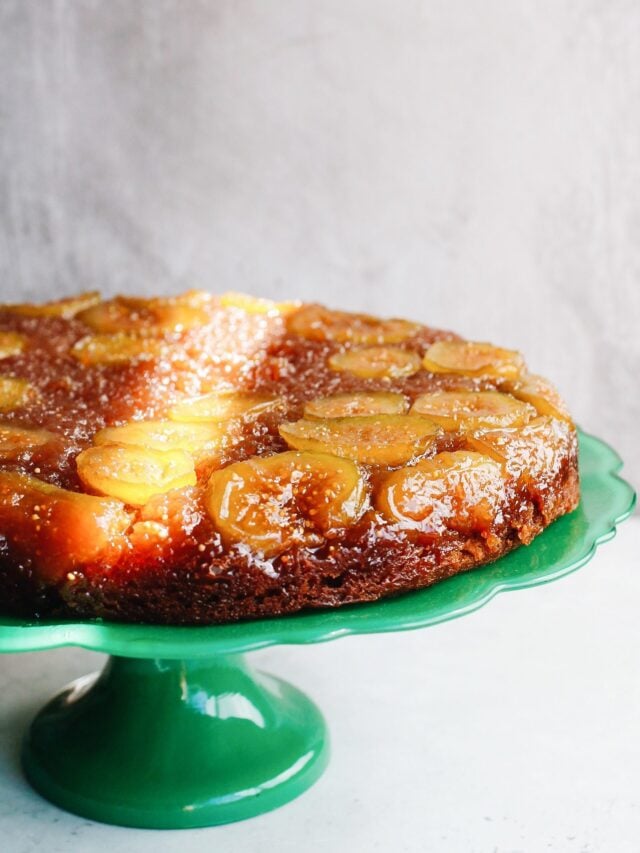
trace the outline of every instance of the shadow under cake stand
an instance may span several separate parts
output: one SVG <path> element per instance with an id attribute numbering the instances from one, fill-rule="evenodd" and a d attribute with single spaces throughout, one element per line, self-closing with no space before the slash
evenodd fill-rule
<path id="1" fill-rule="evenodd" d="M 614 536 L 616 525 L 629 515 L 636 499 L 632 488 L 617 475 L 622 462 L 614 451 L 595 437 L 580 434 L 581 503 L 577 510 L 554 523 L 528 547 L 520 548 L 487 567 L 464 573 L 424 590 L 373 603 L 271 619 L 208 627 L 172 627 L 87 621 L 74 623 L 0 618 L 0 652 L 25 652 L 75 645 L 111 655 L 103 672 L 76 680 L 41 710 L 31 725 L 24 742 L 23 767 L 35 790 L 62 808 L 94 820 L 133 827 L 186 828 L 215 825 L 244 819 L 281 806 L 303 792 L 319 778 L 329 761 L 328 733 L 321 712 L 305 694 L 278 678 L 251 670 L 242 657 L 246 652 L 278 644 L 304 644 L 328 641 L 349 635 L 417 629 L 458 617 L 480 608 L 498 593 L 553 581 L 586 564 L 599 544 Z"/>

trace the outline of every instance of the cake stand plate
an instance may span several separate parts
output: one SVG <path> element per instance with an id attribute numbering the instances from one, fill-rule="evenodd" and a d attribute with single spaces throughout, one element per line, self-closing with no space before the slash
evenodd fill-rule
<path id="1" fill-rule="evenodd" d="M 491 565 L 455 577 L 424 590 L 373 603 L 257 621 L 207 627 L 173 627 L 95 622 L 32 621 L 0 618 L 0 652 L 24 652 L 76 645 L 111 655 L 103 673 L 75 681 L 41 710 L 31 725 L 24 743 L 23 764 L 28 779 L 43 796 L 65 809 L 102 822 L 147 828 L 186 828 L 215 825 L 247 818 L 280 806 L 305 791 L 322 774 L 329 757 L 328 738 L 323 717 L 313 702 L 296 688 L 272 676 L 254 672 L 245 664 L 243 653 L 277 644 L 303 644 L 327 641 L 352 634 L 409 630 L 431 625 L 475 611 L 500 592 L 541 584 L 561 577 L 587 563 L 597 546 L 613 536 L 617 524 L 629 515 L 636 499 L 632 488 L 617 475 L 622 462 L 615 452 L 595 437 L 580 434 L 581 504 L 575 512 L 558 520 L 527 547 L 520 548 Z"/>

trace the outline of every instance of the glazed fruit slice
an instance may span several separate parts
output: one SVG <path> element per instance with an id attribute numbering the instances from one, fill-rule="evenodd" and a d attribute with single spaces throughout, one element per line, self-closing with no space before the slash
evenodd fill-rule
<path id="1" fill-rule="evenodd" d="M 533 407 L 509 395 L 494 391 L 473 392 L 457 391 L 439 391 L 418 396 L 410 410 L 414 413 L 428 416 L 432 420 L 440 424 L 444 429 L 452 431 L 467 431 L 517 426 L 527 423 L 536 413 Z"/>
<path id="2" fill-rule="evenodd" d="M 329 310 L 321 306 L 312 304 L 304 306 L 291 315 L 288 321 L 288 328 L 291 333 L 314 341 L 329 341 L 368 346 L 400 343 L 414 336 L 421 329 L 420 325 L 405 320 L 395 319 L 383 320 L 369 315 Z"/>
<path id="3" fill-rule="evenodd" d="M 169 416 L 176 421 L 222 421 L 240 417 L 251 418 L 276 408 L 283 403 L 281 398 L 265 394 L 246 392 L 226 392 L 215 392 L 182 401 L 170 409 Z"/>
<path id="4" fill-rule="evenodd" d="M 170 533 L 166 525 L 160 522 L 154 521 L 138 521 L 133 524 L 129 536 L 130 542 L 135 549 L 148 552 L 163 548 L 164 544 L 170 539 Z"/>
<path id="5" fill-rule="evenodd" d="M 26 380 L 10 377 L 0 377 L 0 412 L 9 412 L 24 406 L 37 395 L 36 389 Z"/>
<path id="6" fill-rule="evenodd" d="M 74 492 L 51 485 L 31 476 L 16 472 L 2 471 L 0 475 L 0 529 L 12 547 L 28 555 L 44 579 L 54 580 L 61 578 L 77 567 L 97 562 L 102 570 L 115 563 L 126 546 L 125 532 L 131 523 L 131 518 L 119 501 Z"/>
<path id="7" fill-rule="evenodd" d="M 216 423 L 182 423 L 166 420 L 132 422 L 121 426 L 102 429 L 94 437 L 94 445 L 117 444 L 150 449 L 154 451 L 181 450 L 193 457 L 196 462 L 214 456 L 227 446 L 231 439 L 231 431 L 227 426 Z"/>
<path id="8" fill-rule="evenodd" d="M 60 317 L 64 319 L 70 319 L 74 317 L 80 312 L 86 310 L 100 301 L 100 295 L 96 290 L 82 294 L 38 305 L 28 304 L 8 304 L 0 305 L 0 310 L 29 317 Z"/>
<path id="9" fill-rule="evenodd" d="M 334 371 L 347 372 L 362 379 L 396 379 L 409 376 L 420 370 L 421 366 L 421 360 L 415 352 L 395 347 L 370 347 L 366 348 L 350 350 L 342 353 L 335 354 L 329 358 L 329 365 Z"/>
<path id="10" fill-rule="evenodd" d="M 60 437 L 54 433 L 43 429 L 34 429 L 8 424 L 0 424 L 0 461 L 4 462 L 17 460 L 22 456 L 30 453 L 38 448 L 54 442 L 60 441 Z"/>
<path id="11" fill-rule="evenodd" d="M 227 308 L 234 308 L 239 309 L 251 315 L 265 315 L 273 317 L 288 315 L 300 308 L 300 302 L 276 302 L 269 299 L 261 298 L 250 295 L 232 291 L 224 294 L 220 297 L 220 306 Z"/>
<path id="12" fill-rule="evenodd" d="M 205 496 L 205 504 L 212 519 L 227 544 L 240 543 L 267 557 L 273 557 L 294 543 L 305 546 L 317 546 L 328 535 L 355 522 L 365 509 L 368 498 L 359 467 L 349 460 L 322 453 L 286 452 L 272 456 L 235 463 L 212 474 Z"/>
<path id="13" fill-rule="evenodd" d="M 442 431 L 438 425 L 426 418 L 412 415 L 383 415 L 361 416 L 320 420 L 305 419 L 281 425 L 279 429 L 281 435 L 290 447 L 301 450 L 329 452 L 368 464 L 377 465 L 397 466 L 422 455 L 432 448 L 437 437 Z"/>
<path id="14" fill-rule="evenodd" d="M 571 423 L 572 419 L 562 398 L 554 386 L 540 375 L 526 374 L 521 380 L 504 382 L 501 386 L 516 398 L 533 406 L 539 415 L 548 416 Z"/>
<path id="15" fill-rule="evenodd" d="M 199 486 L 171 490 L 171 491 L 154 496 L 143 506 L 138 509 L 136 517 L 139 522 L 154 522 L 161 525 L 167 530 L 173 546 L 177 545 L 190 537 L 194 530 L 203 520 L 205 512 L 202 502 L 202 494 Z"/>
<path id="16" fill-rule="evenodd" d="M 115 498 L 131 505 L 144 505 L 151 497 L 171 490 L 197 484 L 192 457 L 182 450 L 161 451 L 133 446 L 109 444 L 89 448 L 81 452 L 76 459 L 78 474 L 86 487 L 99 494 Z"/>
<path id="17" fill-rule="evenodd" d="M 523 358 L 518 352 L 493 346 L 489 343 L 466 341 L 438 341 L 429 347 L 423 360 L 423 367 L 433 373 L 450 373 L 481 377 L 492 377 L 510 379 L 516 379 L 523 371 L 525 367 Z"/>
<path id="18" fill-rule="evenodd" d="M 0 332 L 0 360 L 8 357 L 20 354 L 25 348 L 27 340 L 26 336 L 16 332 L 7 331 L 5 332 Z"/>
<path id="19" fill-rule="evenodd" d="M 125 333 L 103 334 L 86 336 L 77 342 L 72 349 L 72 354 L 78 361 L 87 366 L 97 365 L 120 366 L 139 361 L 147 361 L 159 358 L 163 352 L 162 343 L 156 339 L 139 337 Z"/>
<path id="20" fill-rule="evenodd" d="M 375 498 L 376 508 L 390 521 L 399 523 L 402 527 L 440 534 L 449 528 L 465 532 L 488 531 L 499 512 L 505 496 L 505 485 L 501 466 L 495 461 L 477 452 L 457 451 L 440 453 L 428 460 L 423 460 L 412 466 L 403 468 L 390 474 L 382 484 Z"/>
<path id="21" fill-rule="evenodd" d="M 143 332 L 148 334 L 172 332 L 178 332 L 200 326 L 210 322 L 213 299 L 210 294 L 199 291 L 190 291 L 179 296 L 149 299 L 118 296 L 111 300 L 99 303 L 80 313 L 77 318 L 100 334 L 112 334 L 120 332 L 138 333 Z"/>
<path id="22" fill-rule="evenodd" d="M 303 409 L 306 418 L 330 418 L 385 414 L 405 414 L 410 406 L 404 395 L 390 392 L 354 392 L 352 393 L 343 393 L 321 398 L 308 402 Z"/>
<path id="23" fill-rule="evenodd" d="M 489 455 L 502 464 L 505 470 L 510 476 L 525 482 L 549 482 L 561 473 L 562 464 L 575 453 L 575 431 L 571 423 L 549 417 L 539 417 L 522 427 L 488 431 L 481 434 L 466 436 L 466 444 L 474 450 Z"/>

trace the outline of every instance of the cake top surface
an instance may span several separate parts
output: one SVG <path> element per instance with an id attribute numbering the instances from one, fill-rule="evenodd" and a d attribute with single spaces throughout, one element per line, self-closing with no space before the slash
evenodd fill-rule
<path id="1" fill-rule="evenodd" d="M 404 320 L 333 311 L 316 304 L 278 303 L 233 293 L 216 296 L 194 290 L 176 297 L 102 299 L 94 292 L 42 305 L 0 306 L 0 537 L 6 548 L 9 524 L 12 554 L 35 565 L 43 577 L 73 579 L 74 572 L 115 566 L 153 570 L 164 565 L 209 566 L 214 573 L 223 555 L 235 553 L 274 573 L 291 548 L 330 549 L 333 542 L 362 542 L 372 536 L 439 536 L 465 525 L 492 533 L 507 501 L 516 501 L 526 478 L 554 477 L 554 448 L 561 448 L 573 426 L 561 400 L 546 380 L 528 374 L 521 354 Z"/>

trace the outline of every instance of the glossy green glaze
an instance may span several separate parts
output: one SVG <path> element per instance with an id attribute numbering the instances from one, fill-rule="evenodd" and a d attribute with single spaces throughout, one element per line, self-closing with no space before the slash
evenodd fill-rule
<path id="1" fill-rule="evenodd" d="M 323 717 L 311 701 L 288 683 L 247 669 L 240 657 L 220 655 L 213 662 L 111 658 L 101 676 L 84 677 L 67 688 L 43 709 L 33 722 L 24 746 L 23 763 L 27 776 L 36 789 L 55 804 L 90 819 L 127 826 L 154 828 L 188 828 L 219 824 L 251 817 L 282 805 L 302 793 L 319 778 L 328 761 L 328 742 Z"/>
<path id="2" fill-rule="evenodd" d="M 293 687 L 263 675 L 252 677 L 236 655 L 270 645 L 321 642 L 352 634 L 416 629 L 466 614 L 485 604 L 498 593 L 548 582 L 579 568 L 592 557 L 595 547 L 614 535 L 616 525 L 629 515 L 636 499 L 632 488 L 616 474 L 622 463 L 613 450 L 596 438 L 580 434 L 582 501 L 577 511 L 557 521 L 529 546 L 521 548 L 495 563 L 423 590 L 375 603 L 230 625 L 192 628 L 90 622 L 37 622 L 0 618 L 0 651 L 17 652 L 76 645 L 115 655 L 98 681 L 82 679 L 53 700 L 34 721 L 24 747 L 24 766 L 31 781 L 43 795 L 65 808 L 97 820 L 140 827 L 175 828 L 211 825 L 245 818 L 281 805 L 304 791 L 321 773 L 329 756 L 324 723 L 316 707 Z"/>

